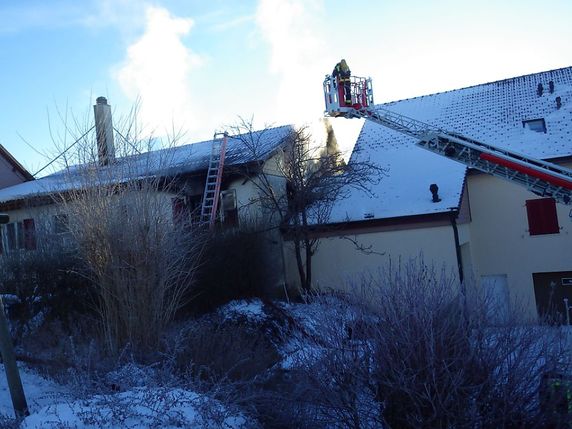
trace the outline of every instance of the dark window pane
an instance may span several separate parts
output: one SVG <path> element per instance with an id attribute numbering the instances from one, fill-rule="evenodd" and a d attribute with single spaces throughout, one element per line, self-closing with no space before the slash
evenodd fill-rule
<path id="1" fill-rule="evenodd" d="M 27 250 L 35 250 L 37 245 L 36 244 L 36 237 L 35 224 L 34 219 L 23 219 L 24 243 L 24 248 Z"/>

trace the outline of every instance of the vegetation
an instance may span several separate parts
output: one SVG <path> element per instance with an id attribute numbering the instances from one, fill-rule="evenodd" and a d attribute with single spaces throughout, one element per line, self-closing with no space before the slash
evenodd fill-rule
<path id="1" fill-rule="evenodd" d="M 294 128 L 286 139 L 284 152 L 265 165 L 255 167 L 256 179 L 252 181 L 258 193 L 252 204 L 258 204 L 266 213 L 270 219 L 276 221 L 285 230 L 287 237 L 293 244 L 300 285 L 304 291 L 309 292 L 312 288 L 312 258 L 320 243 L 313 231 L 328 221 L 334 202 L 348 197 L 351 189 L 358 189 L 371 194 L 371 185 L 380 181 L 385 171 L 370 161 L 345 163 L 336 142 L 331 125 L 325 122 L 326 143 L 325 148 L 320 142 L 316 142 L 305 126 Z M 259 155 L 263 150 L 261 143 L 266 130 L 255 134 L 252 122 L 242 120 L 232 128 L 233 133 L 239 137 L 246 148 L 254 155 Z M 250 176 L 254 172 L 247 169 L 246 174 Z"/>

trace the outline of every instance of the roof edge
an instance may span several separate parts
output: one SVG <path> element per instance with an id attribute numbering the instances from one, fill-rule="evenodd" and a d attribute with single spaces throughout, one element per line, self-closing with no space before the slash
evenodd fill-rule
<path id="1" fill-rule="evenodd" d="M 419 99 L 452 92 L 479 87 L 507 82 L 532 76 L 537 75 L 562 71 L 568 69 L 572 69 L 572 65 L 559 68 L 526 74 L 498 80 L 477 84 L 471 85 L 464 87 L 456 88 L 448 90 L 431 93 L 426 94 L 418 96 L 400 99 L 388 101 L 378 105 L 387 105 L 400 102 Z"/>

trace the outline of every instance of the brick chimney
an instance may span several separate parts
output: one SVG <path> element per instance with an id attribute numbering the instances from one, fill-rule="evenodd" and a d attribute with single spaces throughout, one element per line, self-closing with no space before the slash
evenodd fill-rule
<path id="1" fill-rule="evenodd" d="M 94 106 L 95 125 L 96 129 L 99 165 L 107 165 L 115 161 L 115 155 L 112 118 L 110 105 L 107 104 L 107 99 L 104 97 L 98 97 Z"/>

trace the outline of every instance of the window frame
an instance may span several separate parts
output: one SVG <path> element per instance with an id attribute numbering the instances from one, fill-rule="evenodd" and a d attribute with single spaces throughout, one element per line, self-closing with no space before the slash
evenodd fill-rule
<path id="1" fill-rule="evenodd" d="M 523 120 L 522 122 L 524 130 L 525 129 L 535 132 L 542 133 L 546 134 L 547 132 L 546 122 L 544 118 L 537 118 L 535 119 Z M 540 130 L 529 128 L 533 124 L 537 124 L 542 126 L 542 130 Z M 528 127 L 526 126 L 529 125 Z"/>

